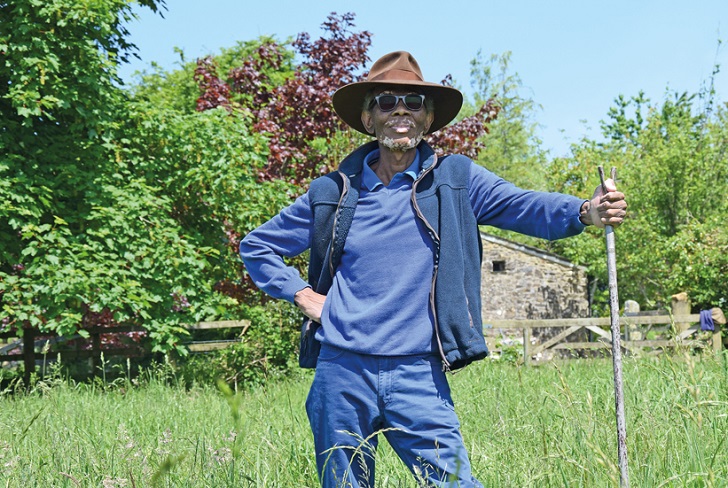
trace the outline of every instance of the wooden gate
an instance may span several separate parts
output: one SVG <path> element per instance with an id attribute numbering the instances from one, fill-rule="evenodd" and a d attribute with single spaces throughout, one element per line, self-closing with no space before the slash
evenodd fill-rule
<path id="1" fill-rule="evenodd" d="M 528 364 L 549 356 L 548 352 L 568 350 L 580 350 L 611 349 L 610 317 L 602 318 L 549 319 L 539 320 L 484 320 L 484 326 L 488 328 L 509 330 L 518 329 L 522 330 L 524 363 Z M 659 354 L 666 349 L 681 347 L 693 347 L 704 348 L 710 345 L 715 352 L 722 349 L 721 325 L 715 322 L 715 331 L 705 332 L 700 330 L 700 314 L 674 316 L 668 315 L 651 316 L 637 315 L 620 317 L 620 323 L 623 333 L 622 347 L 627 355 Z M 541 343 L 536 342 L 532 333 L 533 328 L 557 328 L 563 330 Z M 594 340 L 590 341 L 568 342 L 566 338 L 583 329 L 589 331 Z M 659 330 L 654 326 L 666 326 Z"/>

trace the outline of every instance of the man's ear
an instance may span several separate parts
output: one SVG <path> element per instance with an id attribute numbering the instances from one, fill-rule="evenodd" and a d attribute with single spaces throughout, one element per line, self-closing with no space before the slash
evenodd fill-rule
<path id="1" fill-rule="evenodd" d="M 373 119 L 370 111 L 364 110 L 361 115 L 361 120 L 363 125 L 367 132 L 373 135 L 374 133 L 374 128 Z"/>

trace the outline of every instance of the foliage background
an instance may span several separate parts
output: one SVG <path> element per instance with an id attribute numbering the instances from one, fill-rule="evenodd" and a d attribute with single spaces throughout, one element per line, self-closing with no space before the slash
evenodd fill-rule
<path id="1" fill-rule="evenodd" d="M 295 357 L 297 316 L 286 304 L 273 305 L 251 286 L 236 254 L 238 238 L 270 217 L 304 190 L 311 178 L 330 169 L 363 138 L 341 126 L 331 110 L 328 96 L 336 87 L 359 78 L 367 69 L 370 32 L 355 29 L 354 14 L 334 15 L 324 20 L 324 37 L 313 40 L 306 34 L 282 41 L 269 37 L 242 41 L 211 58 L 181 62 L 180 69 L 147 71 L 136 86 L 124 87 L 116 71 L 135 51 L 124 25 L 133 17 L 133 5 L 140 4 L 155 11 L 165 8 L 162 1 L 17 0 L 0 3 L 0 321 L 9 330 L 30 326 L 71 336 L 92 325 L 139 324 L 147 328 L 144 341 L 152 351 L 185 355 L 186 323 L 212 319 L 249 318 L 254 322 L 238 348 L 215 356 L 217 374 L 247 382 L 287 369 Z M 525 188 L 573 193 L 587 198 L 598 183 L 595 166 L 617 166 L 620 188 L 629 196 L 629 218 L 618 234 L 620 297 L 638 300 L 646 308 L 666 306 L 672 293 L 687 291 L 696 309 L 725 305 L 728 295 L 728 231 L 725 227 L 728 130 L 726 108 L 712 88 L 719 66 L 698 94 L 667 92 L 661 101 L 647 100 L 642 94 L 619 96 L 602 123 L 600 140 L 584 139 L 573 144 L 571 157 L 550 159 L 535 135 L 533 116 L 540 106 L 524 93 L 520 77 L 511 69 L 510 54 L 477 54 L 471 64 L 471 82 L 476 91 L 456 124 L 431 139 L 441 150 L 455 149 Z M 588 268 L 596 280 L 595 313 L 606 301 L 602 233 L 590 228 L 578 238 L 548 244 L 508 233 L 507 237 L 557 252 Z"/>

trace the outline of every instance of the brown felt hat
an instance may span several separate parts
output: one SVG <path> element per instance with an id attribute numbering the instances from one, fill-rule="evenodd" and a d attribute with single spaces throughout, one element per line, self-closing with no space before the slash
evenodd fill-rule
<path id="1" fill-rule="evenodd" d="M 419 65 L 415 59 L 410 53 L 403 51 L 398 51 L 384 55 L 373 64 L 365 81 L 348 84 L 337 90 L 332 97 L 335 111 L 344 122 L 354 129 L 369 136 L 361 121 L 364 98 L 370 90 L 387 86 L 410 87 L 434 101 L 434 119 L 428 134 L 436 131 L 445 126 L 456 117 L 463 103 L 463 95 L 459 90 L 439 84 L 424 81 Z"/>

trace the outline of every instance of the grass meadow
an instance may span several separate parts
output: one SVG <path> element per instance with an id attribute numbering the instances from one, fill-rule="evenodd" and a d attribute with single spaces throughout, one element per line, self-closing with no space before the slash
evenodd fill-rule
<path id="1" fill-rule="evenodd" d="M 266 386 L 235 394 L 225 387 L 180 385 L 171 368 L 163 365 L 132 380 L 78 384 L 53 375 L 35 384 L 31 392 L 6 390 L 0 398 L 0 487 L 9 487 L 313 487 L 317 485 L 312 443 L 303 406 L 312 375 L 303 372 L 295 379 L 272 381 Z M 607 487 L 619 485 L 612 372 L 610 360 L 582 360 L 527 368 L 497 361 L 483 361 L 451 376 L 453 392 L 476 477 L 487 487 Z M 728 354 L 717 356 L 691 356 L 683 354 L 655 359 L 625 358 L 624 374 L 630 480 L 632 487 L 728 487 Z M 417 485 L 384 440 L 377 454 L 377 487 L 408 487 Z"/>

